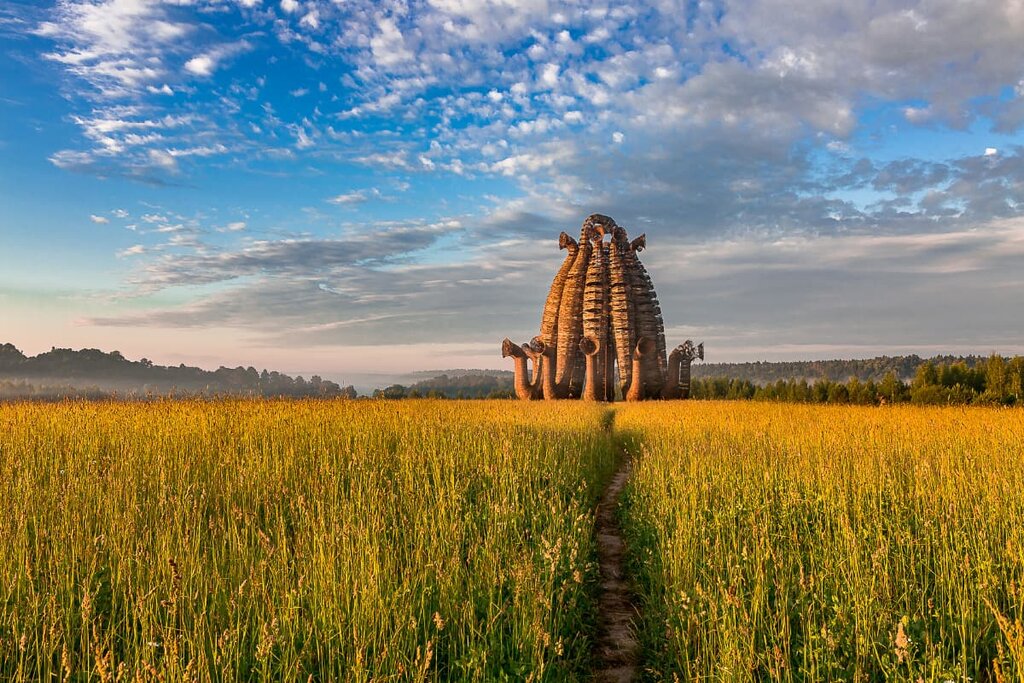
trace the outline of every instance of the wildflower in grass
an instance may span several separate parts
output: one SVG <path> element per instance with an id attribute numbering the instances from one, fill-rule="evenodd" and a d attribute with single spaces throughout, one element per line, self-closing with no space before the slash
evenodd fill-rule
<path id="1" fill-rule="evenodd" d="M 905 663 L 909 657 L 909 652 L 910 640 L 906 634 L 903 621 L 902 620 L 898 623 L 896 635 L 894 639 L 895 653 L 899 663 Z"/>

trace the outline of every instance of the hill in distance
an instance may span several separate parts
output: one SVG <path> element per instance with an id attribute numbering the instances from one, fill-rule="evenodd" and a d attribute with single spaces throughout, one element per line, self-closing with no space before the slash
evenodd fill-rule
<path id="1" fill-rule="evenodd" d="M 313 375 L 309 380 L 265 370 L 261 372 L 252 367 L 220 368 L 210 371 L 184 365 L 174 366 L 159 366 L 144 358 L 138 361 L 127 360 L 119 351 L 105 352 L 95 349 L 74 350 L 65 348 L 55 348 L 35 356 L 27 356 L 10 343 L 0 344 L 0 398 L 44 398 L 121 396 L 136 397 L 167 395 L 209 396 L 226 395 L 251 396 L 340 397 L 355 398 L 356 390 Z"/>

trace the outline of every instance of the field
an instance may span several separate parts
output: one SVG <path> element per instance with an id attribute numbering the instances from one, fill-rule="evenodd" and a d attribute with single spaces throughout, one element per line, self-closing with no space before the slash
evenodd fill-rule
<path id="1" fill-rule="evenodd" d="M 787 404 L 691 402 L 683 406 L 641 405 L 620 410 L 616 423 L 638 453 L 623 512 L 645 614 L 642 635 L 655 678 L 694 680 L 789 680 L 1024 681 L 1024 410 L 824 407 Z"/>
<path id="2" fill-rule="evenodd" d="M 230 402 L 12 404 L 0 407 L 0 680 L 376 680 L 559 680 L 579 674 L 589 658 L 593 619 L 592 507 L 616 460 L 610 439 L 599 427 L 603 408 L 574 405 L 528 406 L 511 402 Z"/>
<path id="3" fill-rule="evenodd" d="M 236 401 L 0 403 L 0 680 L 225 681 L 588 680 L 593 670 L 599 590 L 594 537 L 595 504 L 627 448 L 633 470 L 618 511 L 637 593 L 643 676 L 651 680 L 1024 681 L 1024 410 L 851 407 L 702 401 L 606 406 L 488 401 Z"/>

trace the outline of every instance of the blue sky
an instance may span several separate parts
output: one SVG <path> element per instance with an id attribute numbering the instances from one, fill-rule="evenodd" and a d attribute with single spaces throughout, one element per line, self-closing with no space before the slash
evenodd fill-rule
<path id="1" fill-rule="evenodd" d="M 0 7 L 0 306 L 4 338 L 31 353 L 57 346 L 93 346 L 168 363 L 247 364 L 336 376 L 454 367 L 502 367 L 497 341 L 535 335 L 544 294 L 560 260 L 556 240 L 593 212 L 607 213 L 649 242 L 644 256 L 661 297 L 671 344 L 689 337 L 706 341 L 710 360 L 845 357 L 914 352 L 1024 352 L 1024 134 L 1024 6 L 1008 2 L 655 2 L 608 5 L 537 0 L 432 0 L 425 2 L 302 0 L 66 0 L 55 4 L 14 1 Z"/>

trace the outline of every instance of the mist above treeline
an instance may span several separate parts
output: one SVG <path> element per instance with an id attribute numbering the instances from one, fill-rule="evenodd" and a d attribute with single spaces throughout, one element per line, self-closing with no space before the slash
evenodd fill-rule
<path id="1" fill-rule="evenodd" d="M 266 369 L 259 371 L 252 367 L 221 368 L 211 371 L 185 365 L 173 366 L 156 365 L 146 358 L 136 361 L 126 359 L 119 351 L 105 352 L 95 349 L 76 350 L 60 348 L 28 357 L 10 343 L 0 345 L 0 398 L 100 398 L 113 397 L 142 398 L 152 396 L 234 396 L 354 398 L 357 392 L 350 386 L 345 387 L 315 375 L 307 379 L 301 376 L 293 377 Z"/>
<path id="2" fill-rule="evenodd" d="M 943 355 L 927 358 L 908 356 L 881 356 L 869 359 L 731 363 L 694 363 L 692 398 L 757 398 L 822 402 L 869 402 L 910 400 L 913 385 L 920 403 L 927 396 L 930 402 L 971 402 L 972 397 L 1016 396 L 1024 359 L 1001 359 L 1007 380 L 999 382 L 1000 366 L 992 357 Z M 0 398 L 28 399 L 187 396 L 231 396 L 357 398 L 357 389 L 313 375 L 309 379 L 251 367 L 219 368 L 213 371 L 184 365 L 159 366 L 144 358 L 133 362 L 116 351 L 56 349 L 28 357 L 12 344 L 0 344 Z M 511 371 L 459 369 L 414 372 L 408 384 L 393 384 L 366 392 L 373 398 L 508 398 L 514 396 Z M 925 385 L 935 388 L 923 391 Z"/>

